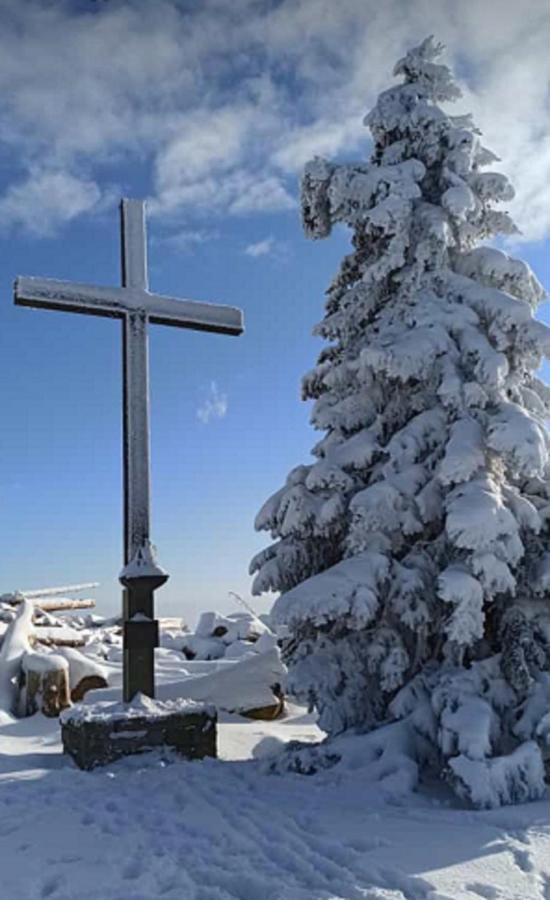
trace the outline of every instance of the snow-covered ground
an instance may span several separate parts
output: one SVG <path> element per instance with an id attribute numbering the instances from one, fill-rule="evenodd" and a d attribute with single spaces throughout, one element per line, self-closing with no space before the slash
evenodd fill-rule
<path id="1" fill-rule="evenodd" d="M 323 737 L 312 716 L 298 705 L 288 704 L 285 717 L 268 723 L 220 711 L 218 760 L 190 762 L 157 753 L 131 758 L 92 772 L 80 772 L 62 752 L 58 721 L 39 715 L 0 724 L 0 900 L 265 900 L 459 900 L 473 898 L 517 900 L 550 900 L 550 800 L 485 813 L 459 809 L 455 797 L 428 785 L 411 795 L 406 767 L 377 758 L 372 766 L 386 777 L 370 780 L 361 738 L 342 765 L 312 775 L 270 774 L 270 763 L 289 741 L 315 742 Z M 186 659 L 181 648 L 190 638 L 176 623 L 170 630 L 165 622 L 156 661 L 159 697 L 196 693 L 208 673 L 220 703 L 230 689 L 251 707 L 265 704 L 265 674 L 270 684 L 273 650 L 247 656 L 248 684 L 236 677 L 239 661 L 224 658 L 212 660 Z M 102 665 L 110 687 L 87 695 L 87 700 L 119 697 L 121 679 L 121 629 L 108 623 L 79 631 L 86 638 L 85 657 Z"/>
<path id="2" fill-rule="evenodd" d="M 267 774 L 265 759 L 289 739 L 314 740 L 320 735 L 314 721 L 302 708 L 291 706 L 285 719 L 274 722 L 257 722 L 222 713 L 219 734 L 219 761 L 187 762 L 154 754 L 129 759 L 90 773 L 80 772 L 61 752 L 58 722 L 34 716 L 3 727 L 0 733 L 0 895 L 3 900 L 155 900 L 161 898 L 184 900 L 360 900 L 503 898 L 521 900 L 550 899 L 550 800 L 491 812 L 471 812 L 452 807 L 452 799 L 429 791 L 393 801 L 365 783 L 361 770 L 329 770 L 311 777 Z"/>

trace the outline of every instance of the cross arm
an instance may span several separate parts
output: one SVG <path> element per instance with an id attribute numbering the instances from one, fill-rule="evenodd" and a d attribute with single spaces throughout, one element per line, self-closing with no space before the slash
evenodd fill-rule
<path id="1" fill-rule="evenodd" d="M 189 300 L 181 300 L 151 293 L 139 288 L 119 288 L 98 286 L 31 277 L 18 277 L 14 286 L 14 301 L 16 305 L 38 308 L 43 308 L 102 316 L 121 318 L 132 312 L 141 312 L 146 314 L 152 323 L 236 335 L 241 334 L 244 330 L 242 312 L 239 308 Z"/>

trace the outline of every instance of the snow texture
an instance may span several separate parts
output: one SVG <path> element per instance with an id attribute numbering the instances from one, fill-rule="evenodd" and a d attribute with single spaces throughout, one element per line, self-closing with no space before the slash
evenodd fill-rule
<path id="1" fill-rule="evenodd" d="M 78 685 L 84 678 L 94 677 L 98 677 L 108 681 L 108 672 L 105 666 L 100 663 L 97 659 L 93 659 L 76 649 L 69 647 L 56 648 L 56 655 L 61 656 L 67 661 L 69 669 L 69 682 L 72 689 Z"/>
<path id="2" fill-rule="evenodd" d="M 0 833 L 2 841 L 2 897 L 18 900 L 99 900 L 258 900 L 471 900 L 478 897 L 541 900 L 548 895 L 549 801 L 507 810 L 458 810 L 445 785 L 419 789 L 419 751 L 435 721 L 435 708 L 445 708 L 445 740 L 482 754 L 496 733 L 496 720 L 476 697 L 471 700 L 480 722 L 454 703 L 451 679 L 445 690 L 432 691 L 430 683 L 408 685 L 416 699 L 400 694 L 401 719 L 363 735 L 349 732 L 327 741 L 305 708 L 289 703 L 286 716 L 275 722 L 251 721 L 222 711 L 217 722 L 219 759 L 188 762 L 170 752 L 157 751 L 119 761 L 91 773 L 79 771 L 61 749 L 59 722 L 40 715 L 5 722 L 0 729 Z M 515 728 L 523 748 L 507 758 L 486 759 L 470 773 L 465 752 L 456 755 L 456 788 L 469 783 L 479 806 L 491 806 L 494 793 L 529 799 L 541 778 L 534 732 L 550 733 L 544 718 L 550 706 L 550 674 L 539 675 L 529 703 Z M 240 668 L 232 661 L 187 661 L 178 649 L 157 649 L 157 680 L 160 702 L 137 697 L 130 708 L 137 716 L 161 708 L 195 708 L 184 697 L 190 684 Z M 86 716 L 86 708 L 128 716 L 128 708 L 119 702 L 122 677 L 120 633 L 116 624 L 75 616 L 87 641 L 82 653 L 94 664 L 107 669 L 112 687 L 69 714 Z M 494 708 L 505 709 L 511 691 L 494 660 L 468 676 L 487 685 Z M 113 732 L 123 742 L 129 731 Z M 175 633 L 174 619 L 166 624 Z M 465 677 L 458 667 L 453 675 Z"/>
<path id="3" fill-rule="evenodd" d="M 162 701 L 152 699 L 142 694 L 137 694 L 129 704 L 117 701 L 95 700 L 86 704 L 81 703 L 63 711 L 60 718 L 63 723 L 80 724 L 91 721 L 100 722 L 112 722 L 134 718 L 156 719 L 177 713 L 181 715 L 198 713 L 204 711 L 213 714 L 215 709 L 187 699 L 168 700 Z"/>
<path id="4" fill-rule="evenodd" d="M 201 703 L 229 712 L 243 712 L 275 705 L 278 699 L 273 690 L 286 689 L 286 669 L 282 662 L 278 646 L 266 652 L 249 654 L 242 658 L 221 660 L 214 665 L 212 661 L 207 662 L 201 661 L 197 670 L 195 662 L 186 662 L 180 653 L 177 658 L 179 665 L 175 666 L 174 680 L 166 679 L 156 692 L 159 701 L 178 700 Z M 120 689 L 115 683 L 112 687 L 89 692 L 82 702 L 83 706 L 105 701 L 114 702 L 119 697 Z M 181 681 L 182 667 L 187 675 L 185 681 Z M 165 651 L 173 660 L 173 651 Z"/>
<path id="5" fill-rule="evenodd" d="M 90 773 L 80 772 L 62 752 L 57 721 L 35 715 L 0 730 L 0 830 L 2 837 L 2 896 L 19 900 L 74 900 L 261 900 L 473 900 L 477 898 L 541 900 L 548 894 L 549 801 L 506 810 L 471 812 L 453 808 L 444 789 L 410 793 L 415 780 L 406 728 L 379 729 L 366 735 L 341 738 L 333 750 L 342 758 L 338 768 L 320 768 L 306 779 L 293 774 L 269 775 L 288 756 L 307 765 L 307 743 L 323 737 L 302 707 L 291 707 L 286 718 L 278 722 L 252 722 L 224 714 L 217 725 L 220 759 L 190 762 L 157 752 L 130 758 Z M 310 764 L 320 757 L 320 747 L 309 750 Z M 158 669 L 161 683 L 166 672 L 162 661 Z"/>
<path id="6" fill-rule="evenodd" d="M 32 672 L 42 674 L 54 671 L 65 671 L 69 676 L 69 664 L 66 658 L 60 654 L 49 653 L 45 652 L 28 652 L 23 655 L 21 662 L 21 668 L 24 673 Z"/>
<path id="7" fill-rule="evenodd" d="M 448 68 L 438 60 L 443 48 L 430 37 L 399 60 L 394 72 L 401 81 L 383 92 L 365 120 L 374 146 L 368 161 L 338 164 L 318 158 L 306 165 L 302 182 L 302 218 L 307 236 L 325 239 L 338 224 L 352 229 L 352 249 L 328 289 L 325 316 L 314 332 L 327 342 L 315 366 L 303 379 L 303 399 L 313 400 L 312 425 L 323 433 L 313 450 L 313 463 L 297 466 L 259 512 L 255 527 L 270 532 L 274 542 L 253 559 L 254 592 L 277 591 L 273 619 L 290 632 L 284 649 L 291 689 L 319 712 L 321 725 L 331 736 L 351 728 L 374 729 L 394 718 L 414 720 L 419 740 L 411 746 L 412 759 L 448 780 L 459 796 L 483 807 L 540 797 L 542 780 L 540 754 L 544 741 L 535 724 L 528 744 L 512 728 L 543 673 L 550 670 L 550 632 L 545 596 L 550 579 L 547 553 L 550 510 L 549 438 L 550 392 L 535 374 L 550 351 L 550 329 L 533 316 L 546 293 L 527 264 L 481 242 L 514 232 L 513 224 L 502 207 L 514 194 L 506 176 L 485 170 L 493 160 L 470 116 L 452 116 L 444 105 L 461 94 Z M 485 665 L 500 690 L 485 688 Z"/>

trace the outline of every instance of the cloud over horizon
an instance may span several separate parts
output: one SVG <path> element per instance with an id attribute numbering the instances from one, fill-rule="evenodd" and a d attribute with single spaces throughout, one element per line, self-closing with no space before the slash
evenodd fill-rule
<path id="1" fill-rule="evenodd" d="M 0 47 L 0 151 L 9 175 L 0 194 L 0 229 L 17 227 L 35 234 L 49 233 L 77 216 L 106 207 L 115 195 L 111 172 L 138 162 L 150 182 L 150 210 L 177 233 L 184 227 L 199 233 L 203 222 L 224 215 L 244 215 L 292 210 L 296 203 L 296 179 L 302 165 L 313 155 L 360 157 L 368 154 L 368 134 L 360 122 L 379 91 L 391 84 L 391 69 L 404 50 L 432 32 L 448 46 L 448 58 L 466 92 L 456 111 L 472 110 L 489 146 L 503 159 L 500 167 L 514 182 L 518 197 L 509 207 L 528 239 L 542 239 L 550 229 L 550 113 L 548 91 L 550 76 L 550 12 L 537 0 L 526 0 L 520 7 L 509 0 L 498 0 L 490 6 L 467 0 L 458 6 L 450 0 L 389 0 L 384 4 L 369 0 L 283 0 L 275 5 L 265 0 L 203 1 L 197 9 L 188 9 L 178 0 L 121 0 L 107 4 L 4 0 Z"/>

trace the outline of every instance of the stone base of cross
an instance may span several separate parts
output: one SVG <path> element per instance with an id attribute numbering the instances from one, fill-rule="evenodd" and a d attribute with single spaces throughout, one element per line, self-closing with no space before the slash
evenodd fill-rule
<path id="1" fill-rule="evenodd" d="M 119 577 L 123 586 L 124 650 L 123 698 L 128 703 L 139 692 L 154 698 L 154 650 L 158 643 L 158 624 L 154 616 L 154 591 L 168 580 L 168 575 L 156 563 L 150 540 L 150 505 L 148 327 L 149 323 L 234 335 L 243 332 L 242 312 L 236 308 L 187 300 L 180 300 L 151 293 L 148 287 L 145 218 L 143 201 L 125 199 L 121 201 L 122 288 L 115 288 L 76 284 L 48 279 L 23 277 L 16 280 L 14 298 L 17 305 L 110 317 L 122 320 L 123 358 L 124 512 L 124 567 Z"/>

